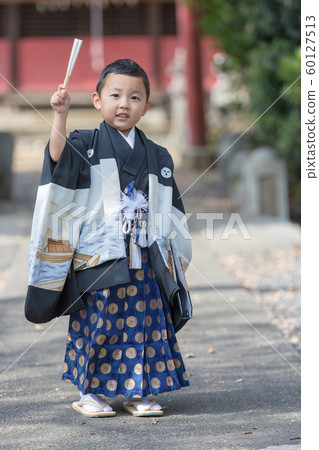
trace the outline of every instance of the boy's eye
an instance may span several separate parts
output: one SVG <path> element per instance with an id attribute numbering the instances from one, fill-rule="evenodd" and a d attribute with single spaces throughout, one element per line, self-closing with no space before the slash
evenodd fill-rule
<path id="1" fill-rule="evenodd" d="M 135 100 L 139 100 L 139 97 L 135 96 L 132 96 L 132 99 Z"/>
<path id="2" fill-rule="evenodd" d="M 115 93 L 111 95 L 112 97 L 119 98 L 119 94 Z"/>

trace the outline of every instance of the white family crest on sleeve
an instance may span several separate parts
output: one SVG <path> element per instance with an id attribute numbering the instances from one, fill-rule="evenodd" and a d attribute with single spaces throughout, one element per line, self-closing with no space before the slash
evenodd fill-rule
<path id="1" fill-rule="evenodd" d="M 161 175 L 165 178 L 170 178 L 172 175 L 171 169 L 170 169 L 167 167 L 163 167 L 161 170 Z"/>
<path id="2" fill-rule="evenodd" d="M 91 158 L 92 157 L 94 153 L 94 149 L 92 148 L 88 150 L 87 151 L 88 158 Z"/>

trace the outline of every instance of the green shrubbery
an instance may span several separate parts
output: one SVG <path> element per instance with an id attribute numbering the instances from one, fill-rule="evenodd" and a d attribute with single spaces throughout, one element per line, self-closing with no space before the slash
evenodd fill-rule
<path id="1" fill-rule="evenodd" d="M 274 101 L 275 103 L 262 117 L 257 123 L 257 132 L 256 137 L 259 144 L 272 146 L 286 162 L 289 176 L 292 218 L 297 219 L 300 203 L 300 106 L 301 102 L 300 71 L 300 2 L 296 0 L 196 0 L 191 3 L 203 11 L 201 22 L 203 31 L 217 38 L 220 48 L 224 50 L 227 55 L 225 62 L 220 66 L 224 72 L 235 72 L 239 75 L 241 82 L 249 92 L 251 119 L 256 120 Z"/>

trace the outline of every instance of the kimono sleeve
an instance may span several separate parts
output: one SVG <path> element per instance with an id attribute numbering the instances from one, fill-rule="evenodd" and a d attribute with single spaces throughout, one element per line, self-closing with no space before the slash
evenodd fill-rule
<path id="1" fill-rule="evenodd" d="M 87 170 L 89 166 L 87 159 L 86 150 L 89 145 L 87 141 L 90 139 L 89 132 L 81 132 L 76 130 L 70 134 L 66 141 L 65 147 L 58 162 L 54 162 L 51 158 L 49 150 L 49 141 L 45 149 L 44 159 L 40 181 L 40 186 L 50 183 L 50 182 L 69 189 L 73 189 L 80 188 L 85 186 L 89 187 Z"/>
<path id="2" fill-rule="evenodd" d="M 177 249 L 182 261 L 182 266 L 184 271 L 186 271 L 189 265 L 192 256 L 192 252 L 191 235 L 190 235 L 187 223 L 187 218 L 182 200 L 176 183 L 173 177 L 173 189 L 172 208 L 172 212 L 174 217 L 172 217 L 172 227 L 175 232 L 174 241 Z"/>
<path id="3" fill-rule="evenodd" d="M 25 314 L 27 319 L 36 323 L 44 323 L 55 317 L 59 302 L 65 286 L 67 280 L 73 272 L 71 266 L 75 249 L 78 241 L 81 224 L 81 215 L 86 207 L 90 183 L 90 170 L 82 156 L 86 150 L 86 143 L 82 138 L 80 132 L 73 132 L 69 137 L 59 161 L 56 163 L 51 159 L 48 144 L 45 150 L 43 168 L 35 204 L 31 234 L 29 257 L 29 273 L 28 288 L 25 306 Z M 78 297 L 74 289 L 74 300 Z M 78 309 L 84 307 L 79 302 Z"/>

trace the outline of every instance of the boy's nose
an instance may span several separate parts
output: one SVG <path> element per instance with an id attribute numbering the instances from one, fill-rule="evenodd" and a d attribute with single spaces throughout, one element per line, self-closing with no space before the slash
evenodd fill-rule
<path id="1" fill-rule="evenodd" d="M 121 108 L 125 108 L 125 109 L 129 108 L 129 104 L 128 97 L 127 99 L 124 95 L 123 97 L 122 95 L 120 105 Z"/>

